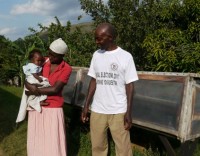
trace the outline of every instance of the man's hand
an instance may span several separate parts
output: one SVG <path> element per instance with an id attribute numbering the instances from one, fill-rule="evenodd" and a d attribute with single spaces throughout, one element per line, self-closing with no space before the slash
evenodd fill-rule
<path id="1" fill-rule="evenodd" d="M 88 112 L 88 108 L 84 107 L 81 114 L 81 119 L 84 124 L 86 122 L 89 121 Z"/>
<path id="2" fill-rule="evenodd" d="M 131 114 L 127 112 L 126 111 L 124 118 L 124 124 L 125 130 L 130 130 L 130 129 L 132 126 L 132 121 Z"/>

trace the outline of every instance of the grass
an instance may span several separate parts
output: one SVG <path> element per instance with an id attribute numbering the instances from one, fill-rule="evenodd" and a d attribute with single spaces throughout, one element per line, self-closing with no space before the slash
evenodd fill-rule
<path id="1" fill-rule="evenodd" d="M 0 149 L 3 149 L 3 156 L 26 156 L 26 150 L 27 128 L 27 119 L 23 122 L 16 128 L 15 122 L 19 108 L 22 92 L 22 88 L 4 86 L 0 86 Z M 65 104 L 64 109 L 66 124 L 67 144 L 68 152 L 68 156 L 91 156 L 91 147 L 89 125 L 87 124 L 82 124 L 80 121 L 80 113 L 81 113 L 79 108 L 75 107 Z M 150 133 L 144 133 L 140 130 L 134 129 L 131 132 L 132 143 L 136 141 L 139 145 L 142 139 L 146 144 L 143 148 L 133 145 L 133 156 L 166 156 L 166 153 L 160 153 L 158 148 L 158 144 L 154 145 L 147 142 L 147 138 L 155 143 L 154 136 Z M 110 147 L 109 156 L 114 156 L 115 154 L 114 147 L 114 143 L 110 137 Z M 199 143 L 194 156 L 200 156 L 200 145 Z"/>
<path id="2" fill-rule="evenodd" d="M 24 122 L 20 129 L 16 129 L 16 125 L 15 122 L 17 115 L 19 107 L 20 100 L 22 92 L 22 88 L 10 87 L 0 86 L 0 134 L 0 146 L 4 151 L 4 155 L 15 156 L 25 155 L 26 151 L 26 144 L 24 143 L 26 139 L 26 122 Z"/>

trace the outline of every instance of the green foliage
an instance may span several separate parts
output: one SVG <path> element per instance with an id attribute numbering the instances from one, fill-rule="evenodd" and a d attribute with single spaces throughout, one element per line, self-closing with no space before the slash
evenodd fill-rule
<path id="1" fill-rule="evenodd" d="M 94 26 L 102 22 L 111 22 L 117 29 L 118 33 L 117 44 L 133 54 L 137 69 L 138 70 L 165 71 L 176 72 L 199 72 L 199 61 L 200 21 L 200 1 L 188 0 L 161 0 L 163 1 L 145 0 L 141 1 L 135 0 L 109 0 L 108 2 L 92 0 L 79 0 L 83 10 L 93 18 L 94 24 L 89 26 L 87 31 L 83 30 L 80 26 L 72 26 L 70 21 L 67 21 L 64 27 L 56 16 L 55 18 L 55 22 L 50 24 L 48 27 L 38 24 L 40 29 L 38 32 L 32 28 L 28 28 L 32 33 L 32 35 L 27 36 L 23 39 L 19 39 L 13 42 L 10 41 L 3 36 L 0 36 L 0 45 L 1 49 L 0 58 L 0 78 L 2 82 L 6 82 L 9 78 L 13 78 L 15 76 L 19 76 L 23 85 L 23 77 L 22 66 L 28 61 L 27 57 L 29 53 L 33 48 L 37 48 L 44 52 L 44 56 L 47 53 L 49 44 L 54 40 L 61 37 L 67 44 L 69 48 L 67 55 L 66 54 L 65 59 L 71 66 L 84 66 L 88 67 L 93 53 L 96 49 L 93 32 Z M 81 15 L 77 18 L 80 19 Z"/>
<path id="2" fill-rule="evenodd" d="M 188 0 L 181 1 L 179 0 L 164 0 L 160 1 L 148 0 L 143 0 L 141 4 L 136 0 L 109 0 L 107 4 L 104 4 L 103 1 L 85 0 L 80 0 L 82 7 L 88 14 L 92 16 L 96 24 L 107 21 L 112 23 L 118 29 L 118 44 L 128 51 L 131 52 L 134 57 L 136 64 L 138 70 L 168 71 L 181 72 L 199 72 L 199 57 L 198 53 L 199 53 L 200 27 L 199 18 L 200 20 L 200 1 Z M 121 8 L 123 3 L 123 9 Z"/>
<path id="3" fill-rule="evenodd" d="M 157 8 L 153 7 L 153 5 L 154 1 L 143 1 L 143 4 L 139 5 L 138 1 L 134 0 L 109 0 L 107 4 L 105 4 L 101 1 L 85 0 L 80 0 L 82 7 L 86 12 L 87 13 L 93 17 L 95 24 L 97 24 L 103 22 L 109 22 L 113 24 L 117 29 L 118 33 L 117 43 L 132 54 L 138 67 L 138 68 L 142 69 L 145 62 L 143 58 L 145 54 L 144 53 L 142 49 L 141 44 L 145 37 L 145 35 L 151 32 L 155 29 L 160 26 L 153 15 L 157 14 Z M 122 3 L 123 5 L 123 10 L 122 7 Z"/>
<path id="4" fill-rule="evenodd" d="M 143 47 L 149 52 L 146 57 L 148 62 L 147 66 L 146 68 L 151 70 L 158 71 L 175 71 L 178 69 L 174 69 L 179 67 L 179 61 L 181 62 L 180 58 L 182 54 L 177 52 L 181 50 L 177 47 L 180 47 L 180 49 L 185 42 L 186 41 L 184 36 L 182 32 L 179 30 L 173 30 L 169 31 L 166 29 L 161 29 L 159 30 L 154 32 L 154 33 L 147 36 L 143 43 Z M 163 40 L 162 41 L 162 42 L 159 41 Z"/>
<path id="5" fill-rule="evenodd" d="M 10 63 L 12 63 L 16 62 L 15 61 L 14 57 L 13 59 L 14 54 L 9 51 L 8 47 L 12 42 L 7 39 L 3 36 L 0 36 L 0 74 L 1 72 L 0 77 L 0 81 L 2 82 L 6 82 L 7 78 L 9 78 L 13 76 L 15 74 L 14 71 L 15 66 Z"/>
<path id="6" fill-rule="evenodd" d="M 91 61 L 92 53 L 96 50 L 96 46 L 94 40 L 93 34 L 91 32 L 85 33 L 82 32 L 80 28 L 77 27 L 75 31 L 74 31 L 69 34 L 67 44 L 68 42 L 69 48 L 70 48 L 68 53 L 66 57 L 67 62 L 68 62 L 73 66 L 78 66 L 89 67 L 90 61 Z"/>
<path id="7" fill-rule="evenodd" d="M 166 10 L 164 12 L 161 17 L 162 17 L 163 23 L 167 23 L 165 27 L 157 29 L 152 33 L 148 34 L 143 42 L 142 46 L 146 51 L 146 58 L 148 63 L 145 66 L 147 70 L 160 71 L 191 72 L 195 72 L 195 73 L 200 71 L 199 64 L 200 51 L 199 48 L 199 38 L 200 28 L 199 30 L 200 25 L 197 21 L 199 20 L 200 14 L 198 13 L 199 9 L 200 2 L 194 3 L 194 1 L 188 1 L 190 0 L 181 2 L 177 1 L 172 1 L 169 3 L 164 2 L 159 5 L 163 7 L 165 6 Z"/>
<path id="8" fill-rule="evenodd" d="M 81 8 L 82 9 L 93 18 L 93 20 L 95 23 L 96 24 L 100 23 L 104 21 L 104 22 L 108 22 L 110 18 L 110 16 L 111 16 L 109 7 L 105 4 L 104 4 L 102 0 L 96 1 L 98 0 L 80 0 Z"/>

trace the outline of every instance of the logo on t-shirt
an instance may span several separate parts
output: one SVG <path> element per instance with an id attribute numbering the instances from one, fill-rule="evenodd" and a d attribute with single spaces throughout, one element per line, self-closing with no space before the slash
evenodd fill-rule
<path id="1" fill-rule="evenodd" d="M 118 65 L 116 63 L 112 63 L 111 65 L 111 69 L 114 71 L 116 71 L 118 69 Z"/>

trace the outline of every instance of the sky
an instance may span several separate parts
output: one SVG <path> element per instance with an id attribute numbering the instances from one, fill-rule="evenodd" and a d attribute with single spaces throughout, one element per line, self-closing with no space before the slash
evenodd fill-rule
<path id="1" fill-rule="evenodd" d="M 0 0 L 0 35 L 4 35 L 4 36 L 12 41 L 17 40 L 15 39 L 26 37 L 24 36 L 28 35 L 32 33 L 27 29 L 29 28 L 33 28 L 36 30 L 40 30 L 38 26 L 39 23 L 43 25 L 43 26 L 47 26 L 52 23 L 56 23 L 54 17 L 57 16 L 62 25 L 66 25 L 67 21 L 69 21 L 73 24 L 87 22 L 91 21 L 91 17 L 85 14 L 83 10 L 81 10 L 81 6 L 79 0 Z M 78 21 L 78 16 L 80 16 L 81 14 L 82 16 L 81 20 Z"/>

